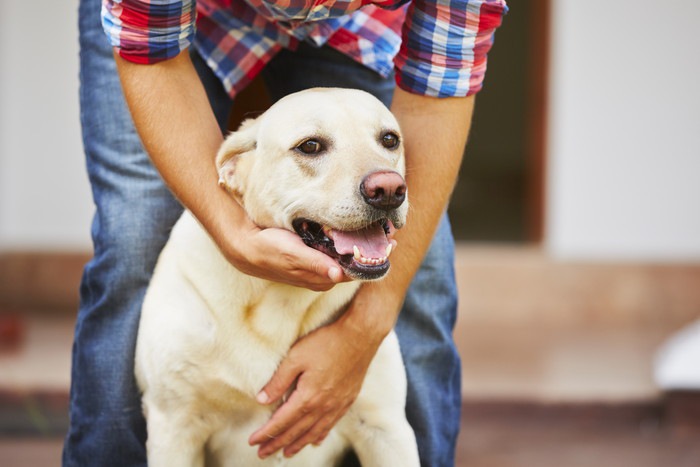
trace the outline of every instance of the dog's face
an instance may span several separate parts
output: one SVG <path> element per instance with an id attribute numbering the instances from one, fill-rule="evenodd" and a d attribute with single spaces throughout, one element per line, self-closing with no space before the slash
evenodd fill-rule
<path id="1" fill-rule="evenodd" d="M 257 119 L 247 121 L 226 139 L 217 157 L 220 181 L 238 200 L 255 223 L 262 227 L 278 227 L 297 232 L 306 244 L 335 258 L 349 276 L 358 279 L 369 280 L 381 278 L 389 269 L 388 257 L 395 242 L 390 238 L 394 229 L 404 226 L 407 212 L 404 151 L 398 123 L 386 107 L 369 93 L 345 89 L 318 88 L 286 96 Z"/>

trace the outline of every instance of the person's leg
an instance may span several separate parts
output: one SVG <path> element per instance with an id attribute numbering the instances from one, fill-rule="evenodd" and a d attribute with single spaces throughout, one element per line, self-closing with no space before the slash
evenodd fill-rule
<path id="1" fill-rule="evenodd" d="M 142 147 L 124 101 L 111 50 L 100 23 L 100 0 L 82 0 L 80 7 L 80 86 L 81 119 L 87 166 L 96 209 L 92 227 L 94 257 L 85 267 L 80 289 L 81 298 L 74 337 L 71 393 L 70 426 L 64 445 L 63 462 L 64 466 L 134 466 L 147 464 L 145 450 L 146 429 L 133 372 L 134 348 L 143 296 L 158 255 L 182 209 L 166 187 Z"/>
<path id="2" fill-rule="evenodd" d="M 453 331 L 456 320 L 457 294 L 454 273 L 454 243 L 448 218 L 444 214 L 430 248 L 407 293 L 402 312 L 397 323 L 396 331 L 402 344 L 402 353 L 407 369 L 408 384 L 407 413 L 418 440 L 422 466 L 453 466 L 456 443 L 460 425 L 461 391 L 461 363 L 453 339 Z"/>
<path id="3" fill-rule="evenodd" d="M 447 217 L 443 216 L 442 221 L 424 261 L 409 290 L 396 328 L 406 366 L 409 384 L 407 406 L 407 416 L 416 433 L 421 459 L 421 465 L 433 467 L 454 465 L 454 454 L 460 419 L 461 395 L 461 365 L 452 336 L 457 307 L 456 285 L 454 275 L 454 244 Z M 394 87 L 393 77 L 385 79 L 329 47 L 318 49 L 303 44 L 296 52 L 284 51 L 274 58 L 262 73 L 273 101 L 293 92 L 316 86 L 356 88 L 371 92 L 389 107 Z"/>
<path id="4" fill-rule="evenodd" d="M 133 359 L 141 303 L 153 266 L 173 224 L 181 212 L 181 208 L 164 185 L 144 152 L 124 102 L 111 50 L 100 24 L 100 0 L 82 0 L 80 7 L 80 86 L 81 119 L 86 159 L 96 210 L 92 226 L 94 257 L 85 267 L 80 289 L 81 298 L 74 337 L 71 390 L 70 426 L 64 447 L 63 464 L 69 466 L 146 465 L 145 446 L 146 431 L 138 391 L 134 380 Z"/>

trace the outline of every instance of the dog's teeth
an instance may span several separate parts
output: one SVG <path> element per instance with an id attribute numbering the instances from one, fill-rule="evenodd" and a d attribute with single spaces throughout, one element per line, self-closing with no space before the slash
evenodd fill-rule
<path id="1" fill-rule="evenodd" d="M 329 238 L 333 239 L 333 231 L 331 228 L 324 226 L 323 227 L 323 231 L 325 235 Z"/>
<path id="2" fill-rule="evenodd" d="M 376 266 L 383 264 L 387 261 L 387 257 L 376 258 L 372 258 L 360 257 L 362 258 L 358 261 L 362 263 L 362 264 Z"/>
<path id="3" fill-rule="evenodd" d="M 381 265 L 387 262 L 388 257 L 386 256 L 377 258 L 373 258 L 367 257 L 362 256 L 358 246 L 354 245 L 353 247 L 354 255 L 355 260 L 360 263 L 366 265 L 376 266 Z"/>
<path id="4" fill-rule="evenodd" d="M 386 251 L 385 251 L 387 259 L 389 257 L 392 251 L 393 246 L 394 245 L 390 244 L 386 247 Z"/>

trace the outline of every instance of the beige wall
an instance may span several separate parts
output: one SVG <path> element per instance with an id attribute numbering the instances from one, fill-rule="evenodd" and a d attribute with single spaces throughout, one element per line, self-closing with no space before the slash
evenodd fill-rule
<path id="1" fill-rule="evenodd" d="M 553 12 L 549 138 L 549 172 L 546 240 L 548 251 L 565 258 L 656 260 L 700 260 L 700 91 L 698 87 L 700 36 L 697 31 L 700 3 L 696 0 L 586 0 L 552 0 Z"/>
<path id="2" fill-rule="evenodd" d="M 16 249 L 47 250 L 86 250 L 90 248 L 89 229 L 92 206 L 83 160 L 79 126 L 78 91 L 77 0 L 41 0 L 28 2 L 21 0 L 1 0 L 0 9 L 0 250 Z"/>

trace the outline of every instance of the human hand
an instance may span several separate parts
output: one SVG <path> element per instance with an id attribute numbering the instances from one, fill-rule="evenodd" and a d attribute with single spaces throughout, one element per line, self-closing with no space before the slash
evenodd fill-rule
<path id="1" fill-rule="evenodd" d="M 229 261 L 238 269 L 247 274 L 274 281 L 318 291 L 330 290 L 336 283 L 350 281 L 334 259 L 304 244 L 299 236 L 287 230 L 276 228 L 262 229 L 252 223 L 249 219 L 245 220 L 235 227 L 236 231 L 228 231 L 226 236 L 217 242 Z"/>
<path id="2" fill-rule="evenodd" d="M 258 395 L 258 402 L 265 404 L 277 403 L 296 381 L 296 386 L 287 400 L 278 408 L 269 421 L 248 438 L 251 445 L 259 445 L 258 454 L 262 459 L 282 449 L 285 456 L 291 457 L 308 444 L 320 444 L 339 420 L 347 411 L 359 394 L 368 367 L 375 354 L 383 336 L 370 336 L 346 325 L 341 317 L 339 321 L 318 329 L 299 340 L 292 348 L 272 378 Z"/>

